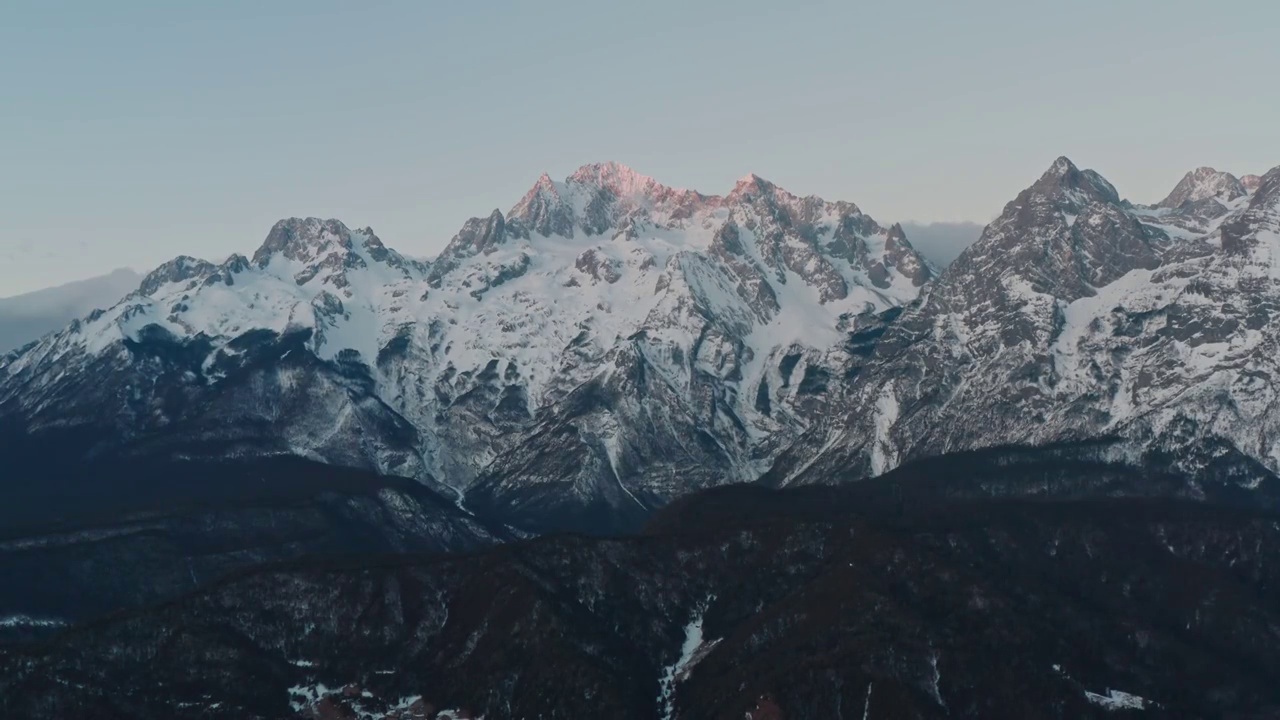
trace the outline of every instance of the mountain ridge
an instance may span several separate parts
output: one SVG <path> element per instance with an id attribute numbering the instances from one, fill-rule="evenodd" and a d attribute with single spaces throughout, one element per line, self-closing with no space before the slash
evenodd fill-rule
<path id="1" fill-rule="evenodd" d="M 1178 207 L 1134 205 L 1101 175 L 1060 156 L 940 274 L 912 247 L 900 224 L 883 227 L 852 203 L 797 196 L 751 173 L 722 196 L 672 188 L 615 162 L 584 165 L 561 182 L 542 175 L 511 210 L 469 220 L 435 260 L 413 261 L 386 247 L 370 228 L 352 230 L 340 221 L 296 218 L 279 221 L 251 258 L 236 254 L 221 264 L 181 257 L 154 270 L 127 299 L 0 363 L 0 418 L 33 434 L 80 427 L 99 439 L 81 452 L 125 456 L 291 455 L 436 483 L 472 509 L 530 530 L 632 528 L 654 509 L 690 491 L 732 482 L 806 483 L 847 465 L 870 477 L 924 455 L 993 446 L 1126 436 L 1122 454 L 1192 469 L 1214 467 L 1246 485 L 1270 489 L 1279 466 L 1264 380 L 1229 391 L 1254 420 L 1229 420 L 1214 409 L 1215 388 L 1236 369 L 1240 354 L 1194 338 L 1211 330 L 1217 341 L 1263 347 L 1257 318 L 1280 299 L 1267 285 L 1275 170 L 1248 191 L 1230 175 L 1203 168 L 1186 175 L 1171 194 Z M 1235 300 L 1211 316 L 1199 298 L 1207 281 Z M 1257 280 L 1234 288 L 1239 271 Z M 1191 356 L 1207 370 L 1187 373 Z M 1250 373 L 1272 373 L 1259 359 Z"/>
<path id="2" fill-rule="evenodd" d="M 839 427 L 798 445 L 779 471 L 794 482 L 805 467 L 821 476 L 843 462 L 881 473 L 905 458 L 1011 443 L 1040 443 L 1130 433 L 1129 455 L 1136 462 L 1155 462 L 1153 454 L 1184 453 L 1188 469 L 1207 470 L 1211 458 L 1235 455 L 1244 485 L 1275 484 L 1277 437 L 1267 419 L 1269 383 L 1230 385 L 1243 366 L 1255 377 L 1266 378 L 1271 356 L 1260 309 L 1276 303 L 1276 290 L 1267 279 L 1275 272 L 1266 241 L 1248 259 L 1232 255 L 1230 247 L 1258 245 L 1278 200 L 1264 179 L 1257 192 L 1227 203 L 1186 202 L 1181 210 L 1211 228 L 1205 235 L 1189 238 L 1184 233 L 1186 214 L 1158 212 L 1123 202 L 1105 186 L 1090 184 L 1095 193 L 1081 198 L 1070 167 L 1059 161 L 1042 179 L 1022 193 L 940 277 L 877 346 L 876 369 L 850 391 L 852 408 L 877 408 L 866 417 L 834 422 Z M 1247 412 L 1252 420 L 1227 421 L 1219 412 L 1225 382 L 1228 411 Z M 827 460 L 808 457 L 833 444 Z"/>
<path id="3" fill-rule="evenodd" d="M 881 323 L 877 315 L 912 301 L 934 273 L 896 224 L 885 229 L 851 203 L 796 196 L 752 174 L 722 197 L 671 188 L 614 162 L 584 166 L 561 182 L 542 176 L 509 213 L 469 220 L 441 254 L 430 262 L 411 260 L 386 247 L 369 228 L 353 230 L 337 220 L 285 219 L 276 224 L 251 259 L 238 254 L 219 264 L 182 256 L 153 271 L 129 298 L 0 363 L 0 413 L 36 432 L 86 423 L 102 435 L 92 452 L 182 453 L 289 454 L 392 474 L 438 479 L 462 495 L 485 484 L 476 500 L 520 513 L 502 497 L 524 497 L 541 463 L 519 458 L 523 448 L 549 441 L 582 461 L 571 473 L 571 505 L 632 503 L 647 510 L 695 487 L 753 478 L 828 397 L 835 365 L 844 363 L 843 334 Z M 548 492 L 565 478 L 546 477 Z M 90 374 L 106 382 L 79 386 Z"/>

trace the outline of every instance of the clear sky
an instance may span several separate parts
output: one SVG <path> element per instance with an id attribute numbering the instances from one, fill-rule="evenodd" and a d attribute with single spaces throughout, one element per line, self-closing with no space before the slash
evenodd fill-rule
<path id="1" fill-rule="evenodd" d="M 180 253 L 219 260 L 234 251 L 252 252 L 278 217 L 316 215 L 373 227 L 388 244 L 412 255 L 434 255 L 468 217 L 510 207 L 544 170 L 559 178 L 588 161 L 619 160 L 668 184 L 721 194 L 752 170 L 797 193 L 855 201 L 878 220 L 987 220 L 1061 154 L 1102 172 L 1135 202 L 1159 200 L 1189 168 L 1206 164 L 1245 175 L 1280 163 L 1280 4 L 1272 0 L 1197 2 L 1174 0 L 783 2 L 682 0 L 501 2 L 497 0 L 381 2 L 221 0 L 217 2 L 8 0 L 0 4 L 0 297 L 129 265 L 143 270 Z"/>

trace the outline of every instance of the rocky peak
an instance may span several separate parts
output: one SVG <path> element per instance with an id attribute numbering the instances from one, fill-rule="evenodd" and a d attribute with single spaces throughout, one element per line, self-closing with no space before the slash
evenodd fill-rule
<path id="1" fill-rule="evenodd" d="M 309 262 L 323 258 L 335 252 L 344 253 L 353 247 L 352 232 L 341 222 L 335 219 L 323 220 L 316 218 L 295 218 L 282 219 L 274 225 L 262 245 L 254 254 L 253 263 L 260 267 L 265 267 L 277 256 L 300 262 Z"/>
<path id="2" fill-rule="evenodd" d="M 450 242 L 445 253 L 450 255 L 461 253 L 468 256 L 482 253 L 486 254 L 491 252 L 502 242 L 505 228 L 505 219 L 501 211 L 495 208 L 488 217 L 480 218 L 473 218 L 467 221 L 462 229 Z"/>
<path id="3" fill-rule="evenodd" d="M 500 210 L 494 209 L 489 216 L 469 219 L 462 228 L 451 240 L 432 265 L 428 277 L 432 285 L 438 287 L 442 277 L 457 267 L 463 260 L 477 255 L 493 253 L 507 238 L 507 223 Z"/>
<path id="4" fill-rule="evenodd" d="M 246 271 L 250 266 L 250 259 L 241 254 L 237 253 L 233 253 L 223 264 L 224 268 L 233 273 L 238 273 Z"/>
<path id="5" fill-rule="evenodd" d="M 1261 176 L 1253 174 L 1249 174 L 1239 178 L 1242 187 L 1247 191 L 1251 193 L 1257 190 L 1262 180 Z"/>
<path id="6" fill-rule="evenodd" d="M 920 287 L 933 277 L 933 271 L 911 244 L 900 224 L 896 222 L 886 231 L 884 257 L 880 264 L 871 266 L 870 272 L 874 283 L 877 275 L 883 272 L 881 265 L 885 268 L 891 267 L 912 280 L 913 287 Z"/>
<path id="7" fill-rule="evenodd" d="M 761 199 L 771 199 L 778 195 L 779 189 L 776 185 L 753 173 L 749 173 L 748 175 L 738 180 L 733 190 L 728 197 L 729 201 L 746 202 L 751 202 Z M 784 190 L 781 194 L 787 194 Z"/>
<path id="8" fill-rule="evenodd" d="M 943 286 L 955 285 L 967 295 L 955 302 L 978 302 L 1000 288 L 1027 287 L 1037 293 L 1046 293 L 1068 301 L 1094 294 L 1095 290 L 1135 268 L 1152 268 L 1159 264 L 1167 237 L 1146 228 L 1125 210 L 1114 187 L 1097 172 L 1077 168 L 1069 159 L 1060 156 L 1035 184 L 1024 190 L 942 276 Z"/>
<path id="9" fill-rule="evenodd" d="M 567 179 L 567 183 L 581 185 L 608 191 L 618 198 L 652 195 L 665 187 L 649 176 L 644 175 L 621 163 L 610 161 L 608 162 L 583 165 Z"/>
<path id="10" fill-rule="evenodd" d="M 550 178 L 547 173 L 543 173 L 535 184 L 507 215 L 510 220 L 519 221 L 532 233 L 549 236 L 573 237 L 575 224 L 573 210 L 564 198 L 564 187 Z"/>
<path id="11" fill-rule="evenodd" d="M 704 195 L 695 191 L 667 186 L 616 161 L 583 166 L 567 179 L 565 184 L 576 196 L 575 206 L 581 208 L 580 226 L 588 235 L 601 234 L 608 230 L 631 227 L 636 219 L 647 219 L 662 223 L 685 220 L 698 212 L 721 203 L 722 198 Z"/>
<path id="12" fill-rule="evenodd" d="M 509 210 L 508 215 L 513 218 L 521 217 L 530 213 L 540 206 L 551 205 L 563 202 L 558 184 L 547 173 L 543 172 L 518 203 Z"/>
<path id="13" fill-rule="evenodd" d="M 410 259 L 387 247 L 375 233 L 371 227 L 367 226 L 356 233 L 363 238 L 362 245 L 368 257 L 373 261 L 399 270 L 408 276 L 413 268 L 423 272 L 428 269 L 429 263 Z"/>
<path id="14" fill-rule="evenodd" d="M 1019 199 L 1034 202 L 1047 202 L 1059 206 L 1068 205 L 1072 210 L 1077 210 L 1092 202 L 1099 202 L 1111 204 L 1120 202 L 1118 192 L 1107 180 L 1093 170 L 1081 170 L 1068 158 L 1063 156 L 1056 159 L 1050 167 Z"/>
<path id="15" fill-rule="evenodd" d="M 1247 254 L 1260 246 L 1267 249 L 1259 254 L 1258 260 L 1272 267 L 1272 272 L 1280 271 L 1280 166 L 1260 177 L 1246 209 L 1223 224 L 1221 228 L 1221 246 L 1225 252 L 1233 254 Z"/>
<path id="16" fill-rule="evenodd" d="M 1210 167 L 1200 167 L 1186 174 L 1169 195 L 1156 206 L 1160 207 L 1174 209 L 1211 198 L 1226 202 L 1245 196 L 1249 192 L 1239 179 L 1228 173 L 1218 171 Z"/>
<path id="17" fill-rule="evenodd" d="M 1046 178 L 1054 177 L 1063 178 L 1075 173 L 1079 172 L 1078 168 L 1067 156 L 1059 156 L 1041 177 L 1042 182 Z"/>
<path id="18" fill-rule="evenodd" d="M 198 279 L 216 271 L 217 267 L 208 261 L 188 256 L 180 256 L 170 261 L 165 263 L 146 275 L 139 286 L 138 293 L 145 296 L 149 296 L 165 285 L 172 283 Z"/>

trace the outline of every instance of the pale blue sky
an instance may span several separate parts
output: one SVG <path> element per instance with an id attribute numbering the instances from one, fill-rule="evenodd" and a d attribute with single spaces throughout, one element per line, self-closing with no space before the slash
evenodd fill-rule
<path id="1" fill-rule="evenodd" d="M 544 169 L 559 178 L 586 162 L 616 159 L 669 184 L 718 193 L 751 170 L 798 193 L 855 201 L 878 220 L 987 220 L 1062 153 L 1103 173 L 1134 201 L 1155 201 L 1192 166 L 1211 165 L 1245 175 L 1280 163 L 1279 3 L 1108 0 L 920 2 L 695 2 L 691 0 L 491 2 L 165 1 L 73 2 L 10 0 L 0 4 L 0 297 L 120 267 L 146 268 L 181 253 L 220 259 L 233 251 L 252 252 L 278 217 L 312 214 L 372 226 L 388 244 L 411 254 L 434 255 L 468 217 L 512 205 Z"/>

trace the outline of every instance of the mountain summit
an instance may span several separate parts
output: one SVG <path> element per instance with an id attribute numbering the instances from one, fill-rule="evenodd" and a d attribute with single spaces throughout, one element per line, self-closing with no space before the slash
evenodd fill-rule
<path id="1" fill-rule="evenodd" d="M 1246 195 L 1249 191 L 1236 177 L 1228 173 L 1218 171 L 1210 167 L 1201 167 L 1187 173 L 1167 197 L 1155 206 L 1176 210 L 1188 204 L 1210 199 L 1215 199 L 1226 203 Z"/>

